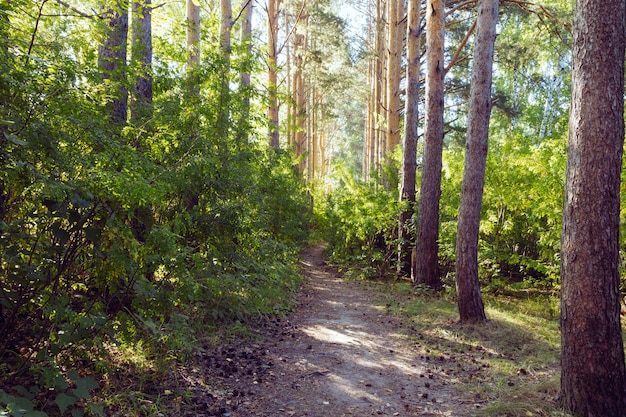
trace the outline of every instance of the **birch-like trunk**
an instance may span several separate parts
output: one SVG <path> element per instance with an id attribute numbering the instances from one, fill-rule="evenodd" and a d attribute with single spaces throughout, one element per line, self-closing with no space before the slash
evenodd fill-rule
<path id="1" fill-rule="evenodd" d="M 277 48 L 278 26 L 278 17 L 280 0 L 268 0 L 267 8 L 268 12 L 268 89 L 269 103 L 268 110 L 270 146 L 276 149 L 280 148 L 279 125 L 279 110 L 277 94 L 277 90 L 278 86 L 277 81 L 277 58 L 278 52 Z"/>
<path id="2" fill-rule="evenodd" d="M 198 95 L 200 90 L 198 80 L 194 79 L 192 74 L 199 64 L 200 51 L 199 47 L 200 37 L 200 7 L 192 0 L 187 0 L 187 67 L 188 77 L 190 84 L 190 93 L 194 95 Z"/>

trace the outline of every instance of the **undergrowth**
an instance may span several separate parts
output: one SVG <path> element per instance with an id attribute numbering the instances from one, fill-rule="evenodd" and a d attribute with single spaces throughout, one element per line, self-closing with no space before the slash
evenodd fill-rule
<path id="1" fill-rule="evenodd" d="M 568 416 L 558 405 L 560 347 L 559 324 L 555 309 L 559 295 L 527 292 L 512 292 L 507 296 L 485 294 L 485 306 L 489 321 L 483 324 L 459 324 L 454 292 L 449 288 L 441 293 L 435 293 L 426 288 L 414 287 L 407 281 L 384 282 L 368 281 L 369 285 L 376 285 L 381 298 L 378 303 L 386 308 L 388 312 L 401 318 L 402 324 L 415 351 L 425 360 L 432 362 L 432 370 L 451 382 L 461 399 L 476 406 L 475 416 L 505 416 L 509 417 L 536 416 L 547 417 Z"/>

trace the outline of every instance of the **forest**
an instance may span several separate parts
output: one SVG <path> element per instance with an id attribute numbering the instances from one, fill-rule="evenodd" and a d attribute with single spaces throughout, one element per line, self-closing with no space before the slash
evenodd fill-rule
<path id="1" fill-rule="evenodd" d="M 304 276 L 301 251 L 324 244 L 326 260 L 349 280 L 377 290 L 388 313 L 412 321 L 411 330 L 422 338 L 451 331 L 458 338 L 502 338 L 502 334 L 483 335 L 504 319 L 530 330 L 517 334 L 528 355 L 492 372 L 531 374 L 542 396 L 524 405 L 509 376 L 498 380 L 510 393 L 481 391 L 491 405 L 470 415 L 626 416 L 626 371 L 620 315 L 625 310 L 624 238 L 625 196 L 620 194 L 624 129 L 625 3 L 618 0 L 240 0 L 0 0 L 0 416 L 231 415 L 226 409 L 202 415 L 183 408 L 189 392 L 149 394 L 146 386 L 173 377 L 200 353 L 249 339 L 269 321 L 282 320 L 297 309 Z M 531 358 L 540 343 L 548 354 L 545 364 Z M 461 389 L 473 391 L 478 380 L 470 375 Z"/>

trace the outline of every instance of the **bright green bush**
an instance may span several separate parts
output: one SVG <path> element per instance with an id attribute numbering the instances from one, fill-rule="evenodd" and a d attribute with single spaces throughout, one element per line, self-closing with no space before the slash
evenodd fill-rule
<path id="1" fill-rule="evenodd" d="M 379 273 L 389 269 L 395 254 L 399 204 L 395 187 L 386 188 L 378 185 L 374 182 L 361 182 L 348 175 L 342 175 L 340 186 L 332 190 L 316 208 L 316 224 L 323 230 L 322 235 L 329 245 L 328 251 L 334 260 L 342 262 L 355 263 L 367 270 Z"/>
<path id="2" fill-rule="evenodd" d="M 90 363 L 107 344 L 121 343 L 160 346 L 183 355 L 196 339 L 227 321 L 283 312 L 291 308 L 291 297 L 300 279 L 295 267 L 298 249 L 307 239 L 311 213 L 310 200 L 288 154 L 267 149 L 265 137 L 255 137 L 256 113 L 241 123 L 241 93 L 233 91 L 225 104 L 213 93 L 221 83 L 219 49 L 206 49 L 209 61 L 198 70 L 204 94 L 186 97 L 187 80 L 179 74 L 155 71 L 154 117 L 141 126 L 128 125 L 121 128 L 107 123 L 103 86 L 93 68 L 63 56 L 51 38 L 50 56 L 25 61 L 25 56 L 0 48 L 0 267 L 0 381 L 0 411 L 20 403 L 36 414 L 46 404 L 45 412 L 65 412 L 88 400 L 93 380 L 75 373 L 72 365 L 82 360 L 81 370 L 96 372 Z M 23 380 L 31 384 L 25 391 L 18 389 Z M 60 379 L 72 381 L 75 387 L 59 384 Z M 245 65 L 233 59 L 233 65 Z"/>

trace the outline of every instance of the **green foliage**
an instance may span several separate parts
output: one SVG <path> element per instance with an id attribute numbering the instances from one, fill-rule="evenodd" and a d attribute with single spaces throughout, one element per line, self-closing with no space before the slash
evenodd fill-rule
<path id="1" fill-rule="evenodd" d="M 375 182 L 365 183 L 357 180 L 345 171 L 340 180 L 341 184 L 325 197 L 325 201 L 316 207 L 316 223 L 322 230 L 322 235 L 329 244 L 328 250 L 334 260 L 358 264 L 366 268 L 370 268 L 372 273 L 381 274 L 388 271 L 394 253 L 395 231 L 398 222 L 397 215 L 399 208 L 397 193 L 394 186 L 388 189 L 381 186 L 377 186 Z"/>
<path id="2" fill-rule="evenodd" d="M 104 373 L 107 367 L 92 363 L 110 344 L 143 344 L 184 354 L 207 329 L 227 321 L 288 310 L 300 278 L 294 264 L 299 246 L 307 240 L 311 201 L 287 154 L 266 149 L 255 129 L 262 117 L 254 108 L 248 115 L 241 104 L 243 95 L 256 95 L 256 91 L 233 91 L 226 102 L 217 94 L 225 70 L 234 79 L 239 68 L 254 68 L 254 59 L 235 46 L 232 71 L 224 65 L 218 45 L 207 45 L 202 52 L 207 59 L 196 71 L 202 94 L 188 94 L 188 77 L 156 64 L 153 116 L 139 125 L 114 126 L 107 122 L 108 85 L 102 83 L 94 64 L 95 49 L 73 30 L 91 29 L 84 20 L 75 19 L 75 26 L 49 11 L 42 18 L 33 4 L 14 2 L 0 10 L 11 18 L 6 36 L 13 48 L 0 48 L 0 276 L 0 389 L 1 414 L 35 416 L 47 413 L 104 415 L 102 409 L 90 402 L 96 379 L 76 373 L 79 368 Z M 17 19 L 19 7 L 29 8 L 28 18 Z M 23 33 L 30 33 L 35 42 L 25 41 Z"/>

